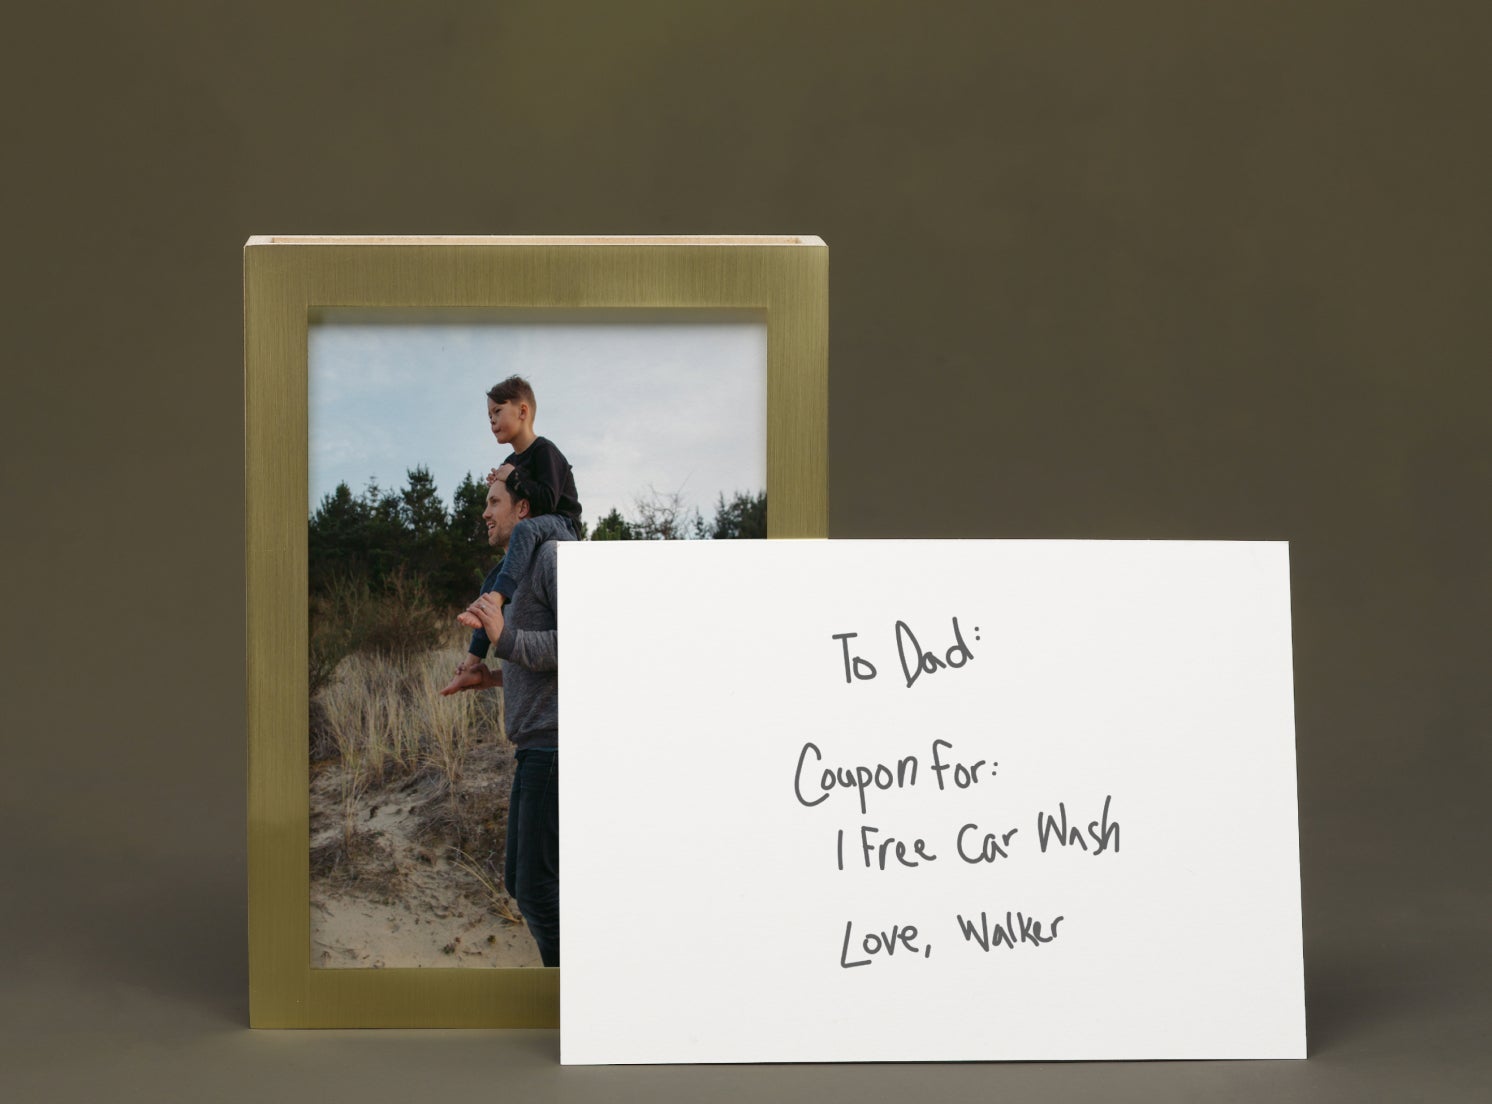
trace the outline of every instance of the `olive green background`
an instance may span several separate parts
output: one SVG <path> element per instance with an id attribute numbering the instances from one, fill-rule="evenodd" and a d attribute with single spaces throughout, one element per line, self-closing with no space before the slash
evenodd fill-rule
<path id="1" fill-rule="evenodd" d="M 0 1093 L 17 1100 L 299 1099 L 750 1099 L 1481 1100 L 1492 1077 L 1486 808 L 1492 560 L 1488 296 L 1492 285 L 1489 18 L 1484 4 L 1307 3 L 306 3 L 198 1 L 131 5 L 35 4 L 9 16 L 1 78 L 5 115 L 4 572 Z M 524 233 L 818 233 L 831 245 L 831 532 L 834 536 L 1288 538 L 1292 543 L 1309 1062 L 559 1069 L 553 1033 L 279 1033 L 246 1031 L 240 245 L 252 233 Z M 990 989 L 989 1031 L 1020 1013 Z"/>

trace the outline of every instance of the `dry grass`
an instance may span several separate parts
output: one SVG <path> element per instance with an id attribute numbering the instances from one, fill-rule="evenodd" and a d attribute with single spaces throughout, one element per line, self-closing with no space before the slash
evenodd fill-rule
<path id="1" fill-rule="evenodd" d="M 313 600 L 310 611 L 310 753 L 313 762 L 311 860 L 313 883 L 366 897 L 413 900 L 438 915 L 451 890 L 511 923 L 521 922 L 500 883 L 506 831 L 506 791 L 512 768 L 512 749 L 503 731 L 500 691 L 440 696 L 465 652 L 471 633 L 454 624 L 454 612 L 437 609 L 424 585 L 397 572 L 377 587 L 355 577 L 338 580 Z"/>
<path id="2" fill-rule="evenodd" d="M 464 653 L 470 633 L 448 622 L 437 647 L 420 650 L 358 650 L 336 661 L 313 700 L 313 713 L 329 755 L 319 768 L 326 783 L 324 813 L 341 821 L 335 844 L 323 835 L 319 860 L 313 847 L 313 869 L 326 879 L 359 885 L 359 892 L 377 882 L 377 856 L 357 846 L 367 834 L 374 811 L 397 805 L 416 818 L 413 835 L 433 858 L 443 856 L 463 879 L 470 878 L 469 896 L 509 923 L 521 922 L 489 857 L 503 853 L 506 824 L 506 782 L 512 750 L 502 729 L 501 692 L 467 692 L 447 697 L 439 695 Z M 489 856 L 487 864 L 474 859 L 467 849 Z"/>
<path id="3" fill-rule="evenodd" d="M 468 752 L 480 740 L 502 730 L 496 694 L 471 691 L 443 698 L 438 691 L 449 682 L 466 640 L 465 629 L 451 632 L 444 648 L 404 656 L 360 651 L 341 660 L 316 698 L 326 728 L 345 769 L 381 784 L 391 773 L 433 769 L 452 782 L 459 781 Z"/>
<path id="4" fill-rule="evenodd" d="M 494 874 L 465 852 L 458 849 L 453 853 L 453 861 L 479 883 L 486 894 L 489 910 L 504 920 L 513 924 L 521 924 L 523 921 L 511 899 Z"/>

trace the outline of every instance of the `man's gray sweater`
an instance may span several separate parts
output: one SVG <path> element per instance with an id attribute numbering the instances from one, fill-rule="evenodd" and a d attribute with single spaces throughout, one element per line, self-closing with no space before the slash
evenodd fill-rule
<path id="1" fill-rule="evenodd" d="M 517 749 L 558 749 L 556 550 L 554 540 L 543 543 L 533 554 L 527 575 L 521 580 L 504 610 L 504 629 L 494 648 L 503 663 L 504 708 L 506 733 Z"/>

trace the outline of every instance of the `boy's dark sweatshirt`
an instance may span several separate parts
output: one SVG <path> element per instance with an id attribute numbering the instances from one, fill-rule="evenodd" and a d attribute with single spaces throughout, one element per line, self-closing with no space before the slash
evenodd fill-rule
<path id="1" fill-rule="evenodd" d="M 557 447 L 546 438 L 538 435 L 522 453 L 510 453 L 503 462 L 521 470 L 525 482 L 530 485 L 530 515 L 556 513 L 572 521 L 576 529 L 582 512 L 571 466 Z"/>

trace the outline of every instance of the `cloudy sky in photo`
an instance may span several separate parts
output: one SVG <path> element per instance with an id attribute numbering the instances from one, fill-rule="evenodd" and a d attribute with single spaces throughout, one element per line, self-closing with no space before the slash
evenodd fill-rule
<path id="1" fill-rule="evenodd" d="M 344 481 L 358 494 L 372 478 L 387 490 L 400 488 L 415 465 L 427 466 L 447 507 L 457 483 L 469 472 L 480 478 L 507 454 L 487 427 L 485 391 L 508 374 L 527 377 L 537 398 L 536 432 L 557 444 L 573 467 L 585 520 L 592 524 L 614 507 L 629 517 L 640 494 L 679 492 L 709 520 L 718 495 L 765 490 L 766 394 L 766 326 L 762 321 L 726 320 L 704 322 L 503 320 L 499 321 L 364 321 L 354 312 L 341 310 L 309 326 L 310 508 Z"/>

